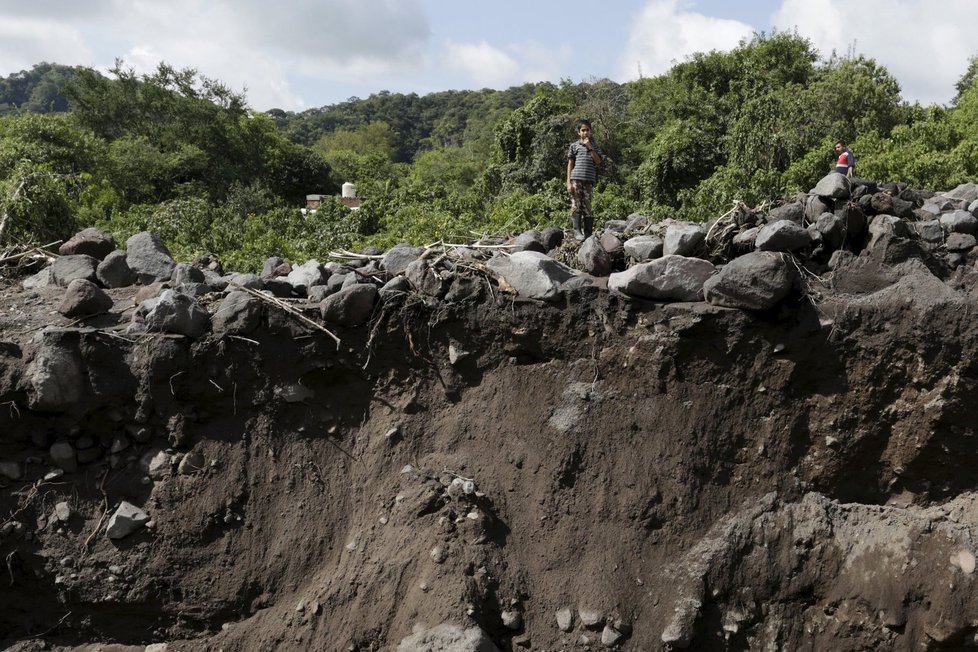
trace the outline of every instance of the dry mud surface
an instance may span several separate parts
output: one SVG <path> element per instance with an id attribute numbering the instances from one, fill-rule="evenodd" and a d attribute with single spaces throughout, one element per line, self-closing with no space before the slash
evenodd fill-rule
<path id="1" fill-rule="evenodd" d="M 971 270 L 942 282 L 913 261 L 868 285 L 830 281 L 764 315 L 694 303 L 648 303 L 585 287 L 552 304 L 521 300 L 486 287 L 473 300 L 452 304 L 407 295 L 383 303 L 366 327 L 337 330 L 341 345 L 269 307 L 260 330 L 244 338 L 124 334 L 133 288 L 113 291 L 114 312 L 92 321 L 73 322 L 55 313 L 61 289 L 24 290 L 15 278 L 0 287 L 0 461 L 17 463 L 23 477 L 0 479 L 0 645 L 12 650 L 599 650 L 937 650 L 974 646 L 978 620 L 975 562 L 978 515 L 975 433 L 978 330 Z M 31 409 L 28 367 L 45 342 L 74 350 L 84 363 L 85 391 L 71 411 Z M 151 521 L 124 539 L 105 536 L 106 522 L 123 500 L 144 509 Z M 87 457 L 73 472 L 51 478 L 48 450 L 66 440 Z"/>

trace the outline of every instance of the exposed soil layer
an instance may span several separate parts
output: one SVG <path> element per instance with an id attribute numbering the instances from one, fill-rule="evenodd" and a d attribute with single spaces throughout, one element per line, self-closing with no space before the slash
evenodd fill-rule
<path id="1" fill-rule="evenodd" d="M 17 462 L 24 476 L 0 481 L 0 642 L 15 650 L 137 650 L 161 642 L 170 650 L 394 650 L 415 631 L 445 623 L 482 630 L 499 650 L 573 650 L 616 649 L 954 650 L 976 643 L 978 598 L 974 585 L 978 513 L 975 443 L 978 330 L 971 272 L 927 286 L 926 270 L 913 261 L 877 284 L 842 293 L 830 283 L 767 314 L 754 314 L 697 303 L 645 303 L 587 287 L 554 304 L 516 299 L 486 286 L 476 299 L 452 304 L 408 294 L 383 303 L 363 328 L 338 330 L 341 346 L 277 310 L 266 309 L 262 328 L 247 337 L 128 336 L 114 325 L 125 313 L 76 324 L 53 313 L 60 289 L 23 290 L 10 280 L 0 292 L 0 461 Z M 84 364 L 84 393 L 71 410 L 31 409 L 30 365 L 44 345 L 75 351 Z M 107 539 L 105 524 L 122 500 L 145 509 L 152 522 L 126 538 Z M 51 444 L 65 440 L 91 457 L 74 471 L 47 480 Z M 149 476 L 146 461 L 161 449 L 171 462 Z M 118 289 L 112 293 L 120 312 L 130 297 Z M 53 515 L 62 501 L 71 508 L 65 521 Z M 557 612 L 566 607 L 572 622 L 558 624 Z"/>

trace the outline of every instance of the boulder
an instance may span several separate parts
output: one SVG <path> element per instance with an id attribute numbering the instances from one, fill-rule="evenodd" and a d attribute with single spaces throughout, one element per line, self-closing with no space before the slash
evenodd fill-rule
<path id="1" fill-rule="evenodd" d="M 755 248 L 761 251 L 790 252 L 805 248 L 811 244 L 811 236 L 803 227 L 793 221 L 785 220 L 780 220 L 766 225 L 760 229 L 755 240 Z"/>
<path id="2" fill-rule="evenodd" d="M 138 280 L 136 274 L 129 268 L 126 251 L 116 250 L 109 253 L 97 266 L 96 275 L 99 282 L 107 288 L 116 288 L 127 287 L 134 284 Z"/>
<path id="3" fill-rule="evenodd" d="M 946 232 L 951 233 L 975 234 L 978 229 L 978 219 L 968 211 L 962 210 L 957 210 L 950 213 L 942 214 L 939 219 L 942 226 Z"/>
<path id="4" fill-rule="evenodd" d="M 319 285 L 324 285 L 329 278 L 329 274 L 318 260 L 313 259 L 293 268 L 285 278 L 297 292 L 306 293 L 308 288 Z"/>
<path id="5" fill-rule="evenodd" d="M 356 283 L 325 298 L 320 304 L 321 316 L 325 321 L 345 327 L 356 327 L 368 322 L 379 294 L 375 285 L 368 283 Z"/>
<path id="6" fill-rule="evenodd" d="M 411 284 L 405 276 L 401 275 L 393 278 L 387 282 L 384 286 L 380 288 L 379 293 L 380 297 L 384 299 L 397 294 L 411 292 L 412 289 Z"/>
<path id="7" fill-rule="evenodd" d="M 171 283 L 174 287 L 181 285 L 193 283 L 201 284 L 205 282 L 205 276 L 202 270 L 187 263 L 177 263 L 174 267 L 170 279 Z"/>
<path id="8" fill-rule="evenodd" d="M 73 281 L 77 279 L 83 279 L 93 282 L 97 282 L 97 270 L 99 262 L 96 258 L 84 254 L 59 256 L 50 266 L 52 278 L 57 285 L 66 287 Z"/>
<path id="9" fill-rule="evenodd" d="M 556 227 L 548 227 L 542 231 L 540 237 L 541 241 L 544 245 L 546 252 L 548 252 L 558 247 L 563 243 L 564 235 L 563 229 Z"/>
<path id="10" fill-rule="evenodd" d="M 809 222 L 813 222 L 821 215 L 826 212 L 834 212 L 834 200 L 824 198 L 817 195 L 809 195 L 805 203 L 805 217 Z"/>
<path id="11" fill-rule="evenodd" d="M 521 251 L 537 251 L 541 253 L 546 253 L 547 249 L 545 245 L 542 241 L 541 234 L 535 230 L 530 230 L 519 234 L 512 243 L 513 247 L 510 251 L 514 252 Z"/>
<path id="12" fill-rule="evenodd" d="M 941 244 L 944 240 L 944 231 L 940 221 L 936 219 L 911 223 L 918 237 L 926 242 L 933 244 Z"/>
<path id="13" fill-rule="evenodd" d="M 598 236 L 593 235 L 585 240 L 582 245 L 577 254 L 577 259 L 584 271 L 594 276 L 606 276 L 611 273 L 613 265 L 612 256 L 604 249 Z"/>
<path id="14" fill-rule="evenodd" d="M 779 220 L 787 220 L 803 226 L 805 218 L 805 206 L 798 202 L 792 202 L 773 209 L 769 212 L 770 221 L 775 222 Z"/>
<path id="15" fill-rule="evenodd" d="M 883 214 L 875 216 L 869 226 L 869 231 L 870 239 L 867 245 L 867 249 L 873 249 L 880 238 L 885 235 L 893 235 L 900 238 L 912 238 L 913 232 L 908 223 L 896 216 Z"/>
<path id="16" fill-rule="evenodd" d="M 422 255 L 424 248 L 403 244 L 399 244 L 386 252 L 382 258 L 380 266 L 390 274 L 395 275 L 403 273 L 407 266 Z"/>
<path id="17" fill-rule="evenodd" d="M 115 242 L 112 236 L 104 233 L 96 228 L 87 228 L 75 234 L 75 235 L 59 247 L 59 255 L 64 256 L 81 254 L 90 256 L 98 260 L 102 260 L 115 249 Z"/>
<path id="18" fill-rule="evenodd" d="M 664 243 L 661 237 L 648 235 L 641 235 L 626 240 L 623 244 L 623 250 L 628 257 L 638 262 L 641 262 L 661 257 L 663 254 Z"/>
<path id="19" fill-rule="evenodd" d="M 83 398 L 84 390 L 88 383 L 77 347 L 73 346 L 64 332 L 51 331 L 42 333 L 41 342 L 26 372 L 28 406 L 33 410 L 63 412 L 77 406 Z"/>
<path id="20" fill-rule="evenodd" d="M 54 279 L 50 266 L 42 269 L 36 273 L 24 279 L 22 285 L 24 289 L 33 289 L 51 287 L 57 285 Z"/>
<path id="21" fill-rule="evenodd" d="M 810 193 L 822 197 L 826 197 L 834 199 L 849 198 L 851 193 L 852 183 L 846 176 L 835 172 L 830 172 L 817 183 Z"/>
<path id="22" fill-rule="evenodd" d="M 736 258 L 726 265 L 714 276 L 704 283 L 704 293 L 707 301 L 715 305 L 752 310 L 764 310 L 772 308 L 789 294 L 794 284 L 796 274 L 786 261 L 786 254 L 763 251 L 757 251 Z"/>
<path id="23" fill-rule="evenodd" d="M 943 193 L 943 196 L 950 199 L 959 200 L 968 204 L 977 200 L 978 200 L 978 185 L 969 182 L 961 184 L 954 188 L 953 190 Z"/>
<path id="24" fill-rule="evenodd" d="M 140 283 L 144 284 L 169 280 L 176 264 L 166 246 L 157 234 L 149 232 L 140 232 L 130 237 L 126 244 L 126 258 L 128 266 L 136 275 Z"/>
<path id="25" fill-rule="evenodd" d="M 244 291 L 231 291 L 222 301 L 212 318 L 212 327 L 214 332 L 218 334 L 246 334 L 254 331 L 260 326 L 262 315 L 262 303 L 259 299 Z"/>
<path id="26" fill-rule="evenodd" d="M 157 297 L 144 301 L 137 309 L 133 317 L 133 322 L 142 322 L 149 331 L 181 334 L 193 338 L 202 337 L 209 329 L 211 324 L 208 312 L 198 304 L 194 298 L 167 288 Z"/>
<path id="27" fill-rule="evenodd" d="M 522 297 L 546 300 L 554 300 L 560 296 L 560 284 L 579 273 L 539 252 L 524 251 L 510 255 L 498 254 L 487 263 L 488 270 L 498 279 L 504 282 Z"/>
<path id="28" fill-rule="evenodd" d="M 285 260 L 278 256 L 271 256 L 264 263 L 260 276 L 264 279 L 281 275 L 280 272 L 286 270 L 283 266 L 287 265 Z M 291 266 L 288 271 L 284 273 L 287 274 L 291 271 Z"/>
<path id="29" fill-rule="evenodd" d="M 638 264 L 625 271 L 611 274 L 608 281 L 608 288 L 629 296 L 648 299 L 688 301 L 703 301 L 703 283 L 717 271 L 714 265 L 706 260 L 673 255 L 667 255 L 652 261 Z"/>
<path id="30" fill-rule="evenodd" d="M 968 252 L 976 246 L 976 240 L 975 236 L 969 233 L 951 233 L 946 240 L 946 247 L 949 252 Z"/>
<path id="31" fill-rule="evenodd" d="M 426 260 L 419 259 L 414 261 L 407 266 L 404 271 L 404 275 L 410 283 L 419 293 L 434 297 L 443 295 L 445 288 L 445 283 L 439 274 L 430 266 Z"/>
<path id="32" fill-rule="evenodd" d="M 701 225 L 686 223 L 675 223 L 667 227 L 664 239 L 663 256 L 675 255 L 689 257 L 697 254 L 705 241 L 706 231 Z"/>
<path id="33" fill-rule="evenodd" d="M 232 290 L 239 288 L 245 288 L 260 291 L 266 289 L 265 281 L 255 274 L 247 273 L 233 273 L 228 280 L 228 287 Z"/>
<path id="34" fill-rule="evenodd" d="M 83 279 L 74 279 L 68 286 L 62 300 L 57 309 L 59 313 L 70 318 L 100 314 L 109 311 L 113 305 L 113 300 L 100 288 L 90 281 Z"/>

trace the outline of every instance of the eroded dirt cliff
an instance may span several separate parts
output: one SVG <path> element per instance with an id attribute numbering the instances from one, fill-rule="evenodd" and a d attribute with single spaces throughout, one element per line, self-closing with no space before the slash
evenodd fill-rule
<path id="1" fill-rule="evenodd" d="M 486 283 L 473 297 L 452 304 L 408 293 L 384 302 L 366 326 L 337 330 L 341 344 L 268 306 L 259 330 L 245 337 L 130 335 L 116 325 L 132 290 L 112 290 L 118 309 L 100 319 L 78 324 L 52 313 L 62 291 L 5 281 L 0 368 L 0 461 L 15 465 L 0 487 L 0 640 L 15 650 L 137 650 L 164 642 L 167 650 L 409 650 L 438 625 L 450 628 L 474 650 L 697 649 L 703 650 L 954 649 L 975 643 L 978 597 L 974 589 L 978 514 L 974 432 L 978 336 L 971 270 L 940 280 L 914 259 L 893 269 L 850 269 L 857 288 L 840 267 L 773 311 L 760 314 L 696 303 L 649 303 L 585 286 L 552 303 L 517 299 Z M 38 404 L 36 360 L 54 350 L 74 356 L 84 380 L 68 406 Z M 104 527 L 123 500 L 144 510 L 151 520 L 129 536 L 108 539 Z M 57 476 L 48 452 L 59 440 L 73 445 L 78 469 Z"/>

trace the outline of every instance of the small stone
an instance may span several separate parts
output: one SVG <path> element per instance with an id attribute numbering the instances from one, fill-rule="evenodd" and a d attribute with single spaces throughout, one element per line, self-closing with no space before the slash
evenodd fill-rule
<path id="1" fill-rule="evenodd" d="M 515 631 L 519 630 L 522 626 L 522 620 L 521 615 L 519 612 L 507 610 L 501 613 L 502 624 L 508 629 Z"/>
<path id="2" fill-rule="evenodd" d="M 440 564 L 447 560 L 448 555 L 448 551 L 443 545 L 438 545 L 433 548 L 430 552 L 430 557 L 436 564 Z"/>
<path id="3" fill-rule="evenodd" d="M 558 627 L 561 631 L 568 632 L 572 630 L 573 626 L 573 610 L 569 607 L 562 607 L 556 611 L 556 618 Z"/>
<path id="4" fill-rule="evenodd" d="M 579 608 L 578 611 L 581 622 L 587 628 L 594 629 L 602 626 L 605 622 L 605 616 L 600 612 L 592 609 L 584 608 Z"/>
<path id="5" fill-rule="evenodd" d="M 602 632 L 601 639 L 601 643 L 607 647 L 611 647 L 617 644 L 621 640 L 622 636 L 621 632 L 609 625 L 606 625 Z"/>
<path id="6" fill-rule="evenodd" d="M 57 519 L 62 522 L 67 522 L 71 515 L 71 510 L 69 504 L 66 502 L 60 502 L 55 505 L 55 514 Z"/>

